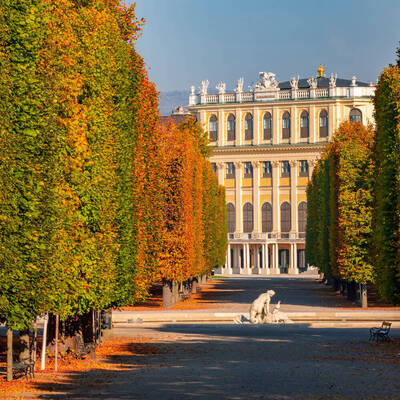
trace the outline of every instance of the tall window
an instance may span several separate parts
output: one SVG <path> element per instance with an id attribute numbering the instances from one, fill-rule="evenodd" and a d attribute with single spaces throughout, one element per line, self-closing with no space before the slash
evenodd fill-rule
<path id="1" fill-rule="evenodd" d="M 307 203 L 303 201 L 298 206 L 298 227 L 299 233 L 304 233 L 306 232 L 307 212 Z"/>
<path id="2" fill-rule="evenodd" d="M 288 112 L 284 112 L 282 118 L 282 138 L 285 139 L 289 139 L 290 137 L 290 115 Z"/>
<path id="3" fill-rule="evenodd" d="M 234 179 L 235 177 L 235 167 L 233 162 L 227 162 L 226 165 L 226 179 Z"/>
<path id="4" fill-rule="evenodd" d="M 319 115 L 319 134 L 320 138 L 324 138 L 328 137 L 328 114 L 326 110 L 322 110 Z"/>
<path id="5" fill-rule="evenodd" d="M 285 233 L 290 232 L 291 228 L 291 213 L 290 204 L 287 202 L 283 202 L 281 205 L 281 232 Z"/>
<path id="6" fill-rule="evenodd" d="M 235 230 L 236 220 L 235 207 L 232 203 L 228 203 L 227 206 L 227 219 L 228 229 L 228 233 L 233 233 Z"/>
<path id="7" fill-rule="evenodd" d="M 215 174 L 216 172 L 217 174 L 217 164 L 216 163 L 212 163 L 212 168 Z"/>
<path id="8" fill-rule="evenodd" d="M 289 161 L 282 161 L 281 164 L 281 176 L 282 178 L 286 177 L 290 177 L 290 166 Z"/>
<path id="9" fill-rule="evenodd" d="M 262 209 L 262 232 L 272 232 L 272 207 L 270 203 L 267 202 L 263 204 Z"/>
<path id="10" fill-rule="evenodd" d="M 302 177 L 308 177 L 309 175 L 309 170 L 308 161 L 306 160 L 301 160 L 299 163 L 299 176 Z"/>
<path id="11" fill-rule="evenodd" d="M 227 121 L 227 139 L 228 141 L 232 141 L 235 140 L 235 136 L 236 126 L 235 117 L 233 114 L 229 114 Z"/>
<path id="12" fill-rule="evenodd" d="M 253 176 L 253 170 L 251 162 L 245 162 L 244 165 L 244 178 L 252 178 Z"/>
<path id="13" fill-rule="evenodd" d="M 272 118 L 270 113 L 268 112 L 264 115 L 263 122 L 263 134 L 264 140 L 268 140 L 272 139 Z"/>
<path id="14" fill-rule="evenodd" d="M 271 162 L 269 161 L 264 161 L 262 165 L 262 168 L 263 178 L 268 178 L 272 176 L 272 169 Z"/>
<path id="15" fill-rule="evenodd" d="M 300 119 L 300 137 L 303 138 L 308 138 L 309 136 L 309 116 L 307 111 L 303 111 L 301 114 Z"/>
<path id="16" fill-rule="evenodd" d="M 245 117 L 245 140 L 252 140 L 253 138 L 253 117 L 251 113 L 247 113 Z"/>
<path id="17" fill-rule="evenodd" d="M 350 111 L 350 122 L 362 122 L 362 114 L 360 110 L 355 108 Z"/>
<path id="18" fill-rule="evenodd" d="M 247 233 L 253 231 L 253 205 L 250 203 L 246 203 L 243 207 L 243 232 Z"/>
<path id="19" fill-rule="evenodd" d="M 209 120 L 209 133 L 211 141 L 217 141 L 218 137 L 218 121 L 216 116 L 214 115 L 212 115 Z"/>

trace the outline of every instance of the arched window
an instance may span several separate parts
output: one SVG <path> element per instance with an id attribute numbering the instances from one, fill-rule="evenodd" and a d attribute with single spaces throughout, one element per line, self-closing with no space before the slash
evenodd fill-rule
<path id="1" fill-rule="evenodd" d="M 300 116 L 300 137 L 303 138 L 308 138 L 309 136 L 309 116 L 307 111 L 303 111 Z"/>
<path id="2" fill-rule="evenodd" d="M 253 117 L 251 113 L 247 113 L 245 117 L 245 140 L 252 140 L 253 138 Z"/>
<path id="3" fill-rule="evenodd" d="M 218 137 L 218 121 L 216 116 L 214 115 L 212 115 L 209 120 L 209 133 L 211 141 L 217 141 Z"/>
<path id="4" fill-rule="evenodd" d="M 252 232 L 253 230 L 253 205 L 250 203 L 246 203 L 243 207 L 243 232 Z"/>
<path id="5" fill-rule="evenodd" d="M 290 116 L 289 112 L 285 111 L 282 116 L 282 139 L 289 139 L 290 137 Z"/>
<path id="6" fill-rule="evenodd" d="M 272 227 L 273 229 L 272 222 L 272 207 L 270 203 L 267 202 L 263 204 L 262 209 L 262 232 L 272 232 Z"/>
<path id="7" fill-rule="evenodd" d="M 264 132 L 263 136 L 264 140 L 271 140 L 272 138 L 272 117 L 270 113 L 268 112 L 264 114 L 263 123 L 263 132 Z"/>
<path id="8" fill-rule="evenodd" d="M 362 114 L 360 110 L 355 108 L 350 111 L 350 122 L 362 122 Z"/>
<path id="9" fill-rule="evenodd" d="M 328 137 L 328 114 L 326 110 L 322 110 L 319 115 L 319 134 L 320 138 L 324 138 Z"/>
<path id="10" fill-rule="evenodd" d="M 291 228 L 291 211 L 290 204 L 287 202 L 283 202 L 281 205 L 281 232 L 285 233 L 290 232 Z"/>
<path id="11" fill-rule="evenodd" d="M 227 139 L 228 141 L 232 141 L 235 140 L 235 134 L 236 126 L 235 117 L 233 114 L 229 114 L 228 118 L 227 119 Z"/>
<path id="12" fill-rule="evenodd" d="M 307 203 L 303 201 L 298 206 L 298 229 L 299 233 L 304 233 L 306 232 L 307 212 Z"/>
<path id="13" fill-rule="evenodd" d="M 235 230 L 236 220 L 235 207 L 232 203 L 228 203 L 227 206 L 227 217 L 228 233 L 233 233 Z"/>

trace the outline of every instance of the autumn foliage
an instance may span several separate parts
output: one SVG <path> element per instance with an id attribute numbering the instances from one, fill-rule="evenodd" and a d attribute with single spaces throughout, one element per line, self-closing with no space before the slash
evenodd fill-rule
<path id="1" fill-rule="evenodd" d="M 306 255 L 309 263 L 316 265 L 327 275 L 340 280 L 365 284 L 374 281 L 375 277 L 374 269 L 370 261 L 369 249 L 371 240 L 372 226 L 372 188 L 373 166 L 372 153 L 373 131 L 360 123 L 343 122 L 335 134 L 332 143 L 328 144 L 314 171 L 312 178 L 307 190 L 309 209 L 307 224 Z"/>
<path id="2" fill-rule="evenodd" d="M 393 65 L 385 69 L 380 76 L 374 101 L 375 108 L 376 134 L 374 143 L 373 154 L 375 164 L 374 183 L 373 239 L 372 244 L 372 256 L 377 273 L 377 286 L 382 297 L 388 302 L 400 303 L 400 247 L 399 243 L 400 223 L 400 87 L 400 65 Z"/>
<path id="3" fill-rule="evenodd" d="M 203 131 L 192 118 L 178 125 L 172 122 L 161 123 L 158 108 L 158 92 L 148 78 L 145 65 L 134 46 L 144 21 L 136 19 L 134 6 L 122 6 L 118 0 L 7 0 L 0 3 L 0 318 L 14 329 L 25 329 L 42 313 L 58 314 L 62 320 L 91 311 L 130 304 L 146 297 L 150 286 L 161 279 L 181 281 L 205 274 L 224 263 L 226 240 L 225 197 L 207 158 L 208 143 Z"/>

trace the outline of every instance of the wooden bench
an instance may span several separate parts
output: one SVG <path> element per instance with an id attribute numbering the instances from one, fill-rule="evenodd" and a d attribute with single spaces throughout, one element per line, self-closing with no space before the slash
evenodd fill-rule
<path id="1" fill-rule="evenodd" d="M 370 328 L 370 335 L 369 340 L 372 341 L 376 341 L 377 344 L 379 341 L 386 342 L 387 342 L 391 340 L 389 336 L 389 334 L 392 323 L 387 321 L 383 321 L 381 327 L 376 327 Z"/>
<path id="2" fill-rule="evenodd" d="M 25 375 L 27 381 L 29 378 L 33 378 L 35 377 L 35 373 L 34 369 L 35 363 L 30 359 L 24 359 L 26 360 L 21 360 L 13 363 L 13 370 L 15 373 L 15 378 L 17 374 L 21 375 Z"/>

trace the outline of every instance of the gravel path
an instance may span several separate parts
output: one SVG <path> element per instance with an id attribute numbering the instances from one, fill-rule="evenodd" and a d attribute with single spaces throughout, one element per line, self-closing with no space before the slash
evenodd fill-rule
<path id="1" fill-rule="evenodd" d="M 141 352 L 110 357 L 110 366 L 119 365 L 118 370 L 98 370 L 82 373 L 86 376 L 72 376 L 55 387 L 52 394 L 40 398 L 55 399 L 144 399 L 148 400 L 203 399 L 370 399 L 400 399 L 399 362 L 400 342 L 377 345 L 367 342 L 367 329 L 310 329 L 305 326 L 227 325 L 167 325 L 159 328 L 147 328 L 117 331 L 116 334 L 132 335 L 132 349 L 136 348 L 134 334 L 147 338 L 151 343 L 141 346 Z M 394 330 L 394 336 L 400 337 L 400 330 Z M 87 384 L 78 384 L 84 380 Z"/>

